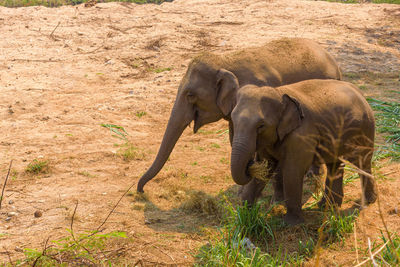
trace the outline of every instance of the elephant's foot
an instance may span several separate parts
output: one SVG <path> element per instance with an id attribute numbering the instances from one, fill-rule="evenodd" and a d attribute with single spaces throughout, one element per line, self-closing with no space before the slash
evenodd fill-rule
<path id="1" fill-rule="evenodd" d="M 362 184 L 363 187 L 365 187 L 364 190 L 363 190 L 366 203 L 367 204 L 371 204 L 375 202 L 377 200 L 378 194 L 375 181 L 371 180 L 373 179 L 368 180 L 366 177 L 362 177 L 362 178 L 364 181 Z M 367 185 L 364 185 L 365 184 Z"/>
<path id="2" fill-rule="evenodd" d="M 291 226 L 304 223 L 305 221 L 302 215 L 300 214 L 298 214 L 290 213 L 289 212 L 285 214 L 284 218 L 283 218 L 285 223 Z"/>
<path id="3" fill-rule="evenodd" d="M 341 206 L 342 205 L 343 197 L 337 197 L 335 198 L 329 198 L 329 205 L 331 205 L 335 207 L 336 208 Z M 318 206 L 320 209 L 324 209 L 325 208 L 327 204 L 327 200 L 325 196 L 323 196 L 323 198 L 318 202 Z"/>
<path id="4" fill-rule="evenodd" d="M 283 190 L 280 190 L 275 188 L 274 192 L 273 201 L 274 203 L 283 202 L 284 200 L 284 195 Z"/>
<path id="5" fill-rule="evenodd" d="M 370 191 L 372 192 L 366 192 L 365 195 L 366 204 L 371 204 L 375 202 L 377 198 L 377 193 L 374 191 Z"/>

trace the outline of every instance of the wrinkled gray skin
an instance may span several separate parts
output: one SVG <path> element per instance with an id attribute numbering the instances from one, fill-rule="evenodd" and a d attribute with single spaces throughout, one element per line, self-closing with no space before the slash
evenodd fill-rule
<path id="1" fill-rule="evenodd" d="M 371 174 L 371 162 L 374 146 L 375 126 L 373 112 L 358 88 L 347 82 L 331 80 L 308 80 L 293 84 L 275 88 L 250 85 L 241 88 L 237 94 L 237 103 L 231 115 L 235 132 L 232 145 L 231 164 L 232 177 L 237 184 L 244 185 L 250 183 L 251 179 L 247 173 L 247 168 L 252 160 L 255 152 L 262 159 L 266 159 L 274 164 L 275 181 L 282 182 L 283 192 L 283 198 L 287 207 L 287 213 L 284 219 L 289 225 L 304 222 L 301 211 L 302 201 L 303 176 L 314 162 L 326 163 L 328 171 L 325 188 L 325 195 L 319 205 L 323 205 L 328 201 L 339 206 L 342 204 L 343 192 L 343 167 L 339 158 L 344 158 L 367 173 Z M 360 175 L 363 189 L 363 198 L 368 204 L 376 201 L 377 193 L 374 180 L 365 175 Z M 258 185 L 258 191 L 262 191 L 262 185 Z"/>
<path id="2" fill-rule="evenodd" d="M 313 41 L 307 39 L 293 38 L 286 38 L 271 42 L 261 47 L 245 49 L 221 56 L 208 53 L 201 55 L 193 60 L 190 64 L 185 75 L 181 81 L 164 136 L 157 155 L 152 165 L 140 179 L 137 186 L 137 192 L 143 192 L 143 187 L 161 170 L 185 128 L 194 120 L 194 130 L 195 134 L 200 127 L 206 124 L 217 121 L 223 118 L 229 121 L 230 138 L 232 142 L 233 131 L 230 114 L 235 105 L 236 93 L 236 88 L 232 81 L 236 80 L 242 86 L 247 84 L 266 85 L 274 87 L 313 78 L 328 79 L 341 79 L 341 74 L 335 61 L 323 48 Z M 253 187 L 249 186 L 243 190 L 248 196 L 252 196 Z M 229 101 L 230 105 L 223 105 Z"/>

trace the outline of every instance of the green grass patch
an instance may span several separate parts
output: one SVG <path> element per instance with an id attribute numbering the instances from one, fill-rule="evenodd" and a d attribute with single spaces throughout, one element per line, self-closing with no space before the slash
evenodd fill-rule
<path id="1" fill-rule="evenodd" d="M 146 155 L 143 151 L 136 147 L 132 144 L 128 142 L 121 145 L 116 154 L 120 157 L 125 161 L 137 160 L 141 160 L 145 159 Z"/>
<path id="2" fill-rule="evenodd" d="M 373 98 L 366 98 L 372 108 L 376 111 L 375 117 L 376 121 L 377 132 L 383 133 L 386 141 L 387 142 L 377 149 L 376 157 L 379 159 L 386 157 L 390 157 L 395 160 L 400 160 L 400 102 L 391 102 L 383 101 Z"/>
<path id="3" fill-rule="evenodd" d="M 149 70 L 150 72 L 159 73 L 167 71 L 171 71 L 173 69 L 169 67 L 165 68 L 150 68 Z"/>
<path id="4" fill-rule="evenodd" d="M 249 239 L 233 232 L 226 231 L 220 233 L 220 238 L 216 238 L 214 242 L 202 247 L 196 257 L 197 261 L 194 266 L 249 266 L 253 267 L 286 266 L 297 266 L 301 264 L 301 260 L 295 257 L 291 257 L 280 251 L 274 255 L 263 253 L 258 247 L 254 247 L 249 243 Z"/>
<path id="5" fill-rule="evenodd" d="M 126 238 L 126 233 L 116 231 L 104 234 L 90 232 L 75 234 L 69 229 L 66 230 L 70 233 L 70 236 L 55 240 L 46 243 L 46 249 L 24 249 L 25 259 L 17 261 L 17 265 L 22 264 L 48 267 L 53 266 L 112 266 L 113 260 L 110 259 L 114 250 L 106 250 L 108 241 L 112 239 L 117 239 L 121 240 Z"/>
<path id="6" fill-rule="evenodd" d="M 283 221 L 277 217 L 271 216 L 273 206 L 263 212 L 263 204 L 257 203 L 250 207 L 246 204 L 242 206 L 233 207 L 232 203 L 226 202 L 223 206 L 224 210 L 222 219 L 223 225 L 219 230 L 218 234 L 206 245 L 200 248 L 199 252 L 196 256 L 196 261 L 195 266 L 294 266 L 299 266 L 303 261 L 303 256 L 297 253 L 293 254 L 286 253 L 282 248 L 270 247 L 273 253 L 263 252 L 268 242 L 275 241 L 274 232 L 278 229 L 283 229 Z M 303 244 L 303 251 L 311 252 L 310 243 Z"/>
<path id="7" fill-rule="evenodd" d="M 30 163 L 29 163 L 25 171 L 28 173 L 33 174 L 49 173 L 49 163 L 47 160 L 43 160 L 35 159 Z"/>
<path id="8" fill-rule="evenodd" d="M 382 242 L 387 244 L 380 254 L 375 258 L 376 262 L 382 266 L 399 266 L 400 264 L 400 236 L 396 233 L 391 239 L 392 243 L 385 237 L 383 233 L 381 235 Z M 382 245 L 380 243 L 378 246 L 373 249 L 373 251 L 377 249 Z"/>
<path id="9" fill-rule="evenodd" d="M 217 148 L 218 149 L 222 147 L 218 144 L 214 143 L 212 144 L 211 145 L 212 148 Z"/>
<path id="10" fill-rule="evenodd" d="M 326 247 L 335 242 L 342 241 L 353 231 L 354 222 L 358 215 L 358 210 L 346 215 L 336 213 L 333 209 L 322 213 L 309 223 L 296 226 L 286 226 L 281 217 L 277 215 L 281 213 L 278 206 L 270 205 L 266 202 L 260 201 L 250 207 L 243 205 L 234 205 L 226 199 L 219 204 L 222 209 L 221 225 L 216 233 L 205 246 L 201 247 L 196 257 L 195 266 L 302 266 L 306 260 L 313 256 L 318 246 Z M 292 236 L 288 241 L 287 236 Z"/>
<path id="11" fill-rule="evenodd" d="M 113 124 L 104 124 L 104 123 L 100 125 L 105 128 L 109 129 L 114 137 L 127 141 L 127 135 L 130 135 L 125 131 L 124 127 Z"/>
<path id="12" fill-rule="evenodd" d="M 325 239 L 328 243 L 332 243 L 337 241 L 341 241 L 345 238 L 346 234 L 353 232 L 354 222 L 359 214 L 359 210 L 354 210 L 352 214 L 347 215 L 343 215 L 339 214 L 334 211 L 328 211 L 327 218 L 321 227 L 325 235 Z"/>
<path id="13" fill-rule="evenodd" d="M 147 113 L 146 111 L 137 111 L 135 114 L 136 117 L 140 118 L 148 114 Z"/>
<path id="14" fill-rule="evenodd" d="M 88 0 L 0 0 L 0 6 L 11 7 L 19 7 L 36 6 L 57 7 L 67 5 L 76 5 L 88 2 Z M 139 4 L 160 4 L 164 2 L 172 2 L 172 0 L 116 0 L 118 1 L 112 0 L 103 0 L 97 2 L 125 2 Z"/>

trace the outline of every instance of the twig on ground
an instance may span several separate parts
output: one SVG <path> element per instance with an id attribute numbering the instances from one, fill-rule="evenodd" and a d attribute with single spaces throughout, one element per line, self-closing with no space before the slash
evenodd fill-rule
<path id="1" fill-rule="evenodd" d="M 142 259 L 140 259 L 133 265 L 136 266 L 139 264 L 141 265 L 139 266 L 145 266 L 142 264 L 144 264 Z"/>
<path id="2" fill-rule="evenodd" d="M 356 227 L 356 222 L 353 222 L 354 236 L 354 243 L 356 251 L 356 256 L 357 264 L 359 264 L 358 246 L 357 238 Z"/>
<path id="3" fill-rule="evenodd" d="M 371 246 L 371 242 L 369 236 L 368 239 L 368 249 L 370 256 L 370 260 L 371 260 L 374 267 L 377 267 L 378 266 L 375 261 L 374 259 L 374 255 L 372 255 Z"/>
<path id="4" fill-rule="evenodd" d="M 152 246 L 158 249 L 159 249 L 160 252 L 167 256 L 175 263 L 175 261 L 173 257 L 165 252 L 160 248 L 154 245 Z"/>
<path id="5" fill-rule="evenodd" d="M 117 202 L 107 216 L 103 221 L 92 234 L 87 237 L 89 237 L 95 234 L 96 233 L 100 232 L 101 227 L 106 223 L 108 219 L 114 211 L 119 204 L 123 197 L 131 190 L 134 185 L 136 185 L 136 182 L 134 182 L 121 196 Z"/>
<path id="6" fill-rule="evenodd" d="M 6 185 L 10 172 L 13 160 L 11 160 L 10 163 L 7 175 L 4 182 L 1 195 L 0 198 L 0 208 L 1 210 L 1 205 L 4 195 L 4 193 Z"/>
<path id="7" fill-rule="evenodd" d="M 78 242 L 75 237 L 73 229 L 73 225 L 76 212 L 78 205 L 78 201 L 77 201 L 75 206 L 71 220 L 70 231 L 72 237 L 74 241 L 79 248 L 79 246 L 81 247 L 90 255 L 94 258 L 91 252 L 83 245 Z M 87 259 L 88 260 L 92 263 L 94 264 L 91 260 Z M 79 240 L 80 241 L 83 239 Z"/>
<path id="8" fill-rule="evenodd" d="M 47 245 L 50 238 L 50 236 L 49 236 L 46 241 L 44 247 L 43 251 L 42 251 L 41 255 L 38 256 L 35 260 L 32 265 L 32 267 L 36 266 L 36 265 L 38 261 L 41 257 L 45 256 L 46 250 L 48 249 Z"/>
<path id="9" fill-rule="evenodd" d="M 389 241 L 389 240 L 387 241 L 376 251 L 371 255 L 373 257 L 372 258 L 379 253 L 385 248 Z M 354 266 L 354 267 L 358 267 L 363 265 L 372 259 L 371 258 L 371 257 L 369 258 Z"/>
<path id="10" fill-rule="evenodd" d="M 10 262 L 11 266 L 14 266 L 14 264 L 11 258 L 10 253 L 7 249 L 6 247 L 2 247 L 4 248 L 9 260 L 9 264 Z"/>
<path id="11" fill-rule="evenodd" d="M 59 21 L 55 28 L 53 30 L 50 35 L 50 38 L 56 41 L 59 40 L 53 36 L 55 35 L 53 35 L 56 29 L 57 29 L 61 22 Z"/>

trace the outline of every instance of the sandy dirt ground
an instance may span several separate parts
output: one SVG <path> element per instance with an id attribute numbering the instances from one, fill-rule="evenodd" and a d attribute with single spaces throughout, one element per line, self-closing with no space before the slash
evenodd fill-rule
<path id="1" fill-rule="evenodd" d="M 79 202 L 74 223 L 74 231 L 93 230 L 101 223 L 119 197 L 150 165 L 158 150 L 179 83 L 191 58 L 202 51 L 212 51 L 219 53 L 262 44 L 281 37 L 302 37 L 314 39 L 332 53 L 344 73 L 372 72 L 389 73 L 398 72 L 400 67 L 400 7 L 395 5 L 356 4 L 352 5 L 314 1 L 286 0 L 275 1 L 177 0 L 163 5 L 141 5 L 122 3 L 100 4 L 87 8 L 82 5 L 56 8 L 34 7 L 12 9 L 0 7 L 0 127 L 0 168 L 2 185 L 11 159 L 13 166 L 0 213 L 0 260 L 5 262 L 23 257 L 22 248 L 40 248 L 49 236 L 51 240 L 67 235 L 75 203 Z M 188 215 L 177 209 L 187 191 L 194 190 L 215 194 L 233 186 L 229 170 L 230 150 L 226 122 L 221 121 L 205 127 L 196 135 L 189 128 L 183 134 L 169 160 L 158 176 L 145 187 L 153 208 L 141 209 L 130 195 L 125 197 L 104 226 L 105 233 L 114 230 L 125 231 L 133 241 L 129 246 L 129 256 L 133 263 L 138 259 L 159 264 L 191 265 L 199 247 L 208 242 L 204 229 L 216 224 L 205 216 Z M 380 183 L 382 194 L 382 208 L 393 231 L 399 231 L 400 216 L 391 210 L 400 206 L 399 165 L 383 163 L 381 172 L 391 178 Z M 102 123 L 123 126 L 129 135 L 127 140 L 137 148 L 138 154 L 135 160 L 127 161 L 119 156 L 124 141 L 115 137 Z M 377 218 L 377 204 L 364 211 L 364 226 L 358 229 L 374 239 L 383 225 Z M 25 172 L 27 165 L 34 159 L 48 160 L 50 169 L 47 174 L 32 175 Z M 339 251 L 328 253 L 324 260 L 327 265 L 355 263 L 354 256 L 341 259 Z M 346 186 L 346 198 L 358 199 L 360 192 L 358 184 Z M 34 211 L 41 211 L 43 216 L 34 218 Z M 11 211 L 17 214 L 5 221 Z"/>

